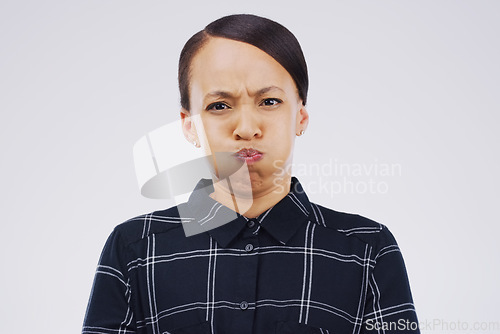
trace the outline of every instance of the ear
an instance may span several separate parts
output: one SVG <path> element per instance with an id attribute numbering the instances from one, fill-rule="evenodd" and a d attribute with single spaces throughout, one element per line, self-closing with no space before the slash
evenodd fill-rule
<path id="1" fill-rule="evenodd" d="M 183 132 L 185 137 L 189 142 L 193 144 L 196 143 L 196 146 L 199 146 L 199 142 L 197 134 L 195 125 L 190 113 L 190 112 L 183 108 L 181 108 L 180 112 L 182 127 Z"/>
<path id="2" fill-rule="evenodd" d="M 299 110 L 297 111 L 296 118 L 296 127 L 295 131 L 298 136 L 302 131 L 306 131 L 309 121 L 309 115 L 306 108 L 302 103 L 302 101 L 300 101 Z"/>

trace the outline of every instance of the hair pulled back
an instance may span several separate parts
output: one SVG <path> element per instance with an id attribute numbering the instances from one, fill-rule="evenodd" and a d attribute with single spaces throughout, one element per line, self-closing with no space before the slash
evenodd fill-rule
<path id="1" fill-rule="evenodd" d="M 303 53 L 299 43 L 293 34 L 286 28 L 280 24 L 269 19 L 254 15 L 248 14 L 237 14 L 223 17 L 211 23 L 190 38 L 183 47 L 179 60 L 178 77 L 181 100 L 181 105 L 186 111 L 190 111 L 189 92 L 190 70 L 191 63 L 194 57 L 200 48 L 208 41 L 210 37 L 220 37 L 234 40 L 250 44 L 260 49 L 275 59 L 290 75 L 294 81 L 303 104 L 305 105 L 307 100 L 308 83 L 308 76 L 307 67 Z"/>

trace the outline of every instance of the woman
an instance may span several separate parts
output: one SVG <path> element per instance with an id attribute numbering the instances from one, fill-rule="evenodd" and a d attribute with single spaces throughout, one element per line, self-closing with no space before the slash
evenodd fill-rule
<path id="1" fill-rule="evenodd" d="M 175 207 L 134 218 L 117 227 L 107 241 L 100 260 L 82 333 L 320 333 L 419 332 L 403 259 L 392 234 L 382 225 L 361 216 L 334 211 L 310 202 L 297 179 L 290 174 L 294 140 L 305 132 L 309 119 L 306 107 L 308 81 L 306 64 L 299 44 L 291 32 L 277 23 L 255 15 L 231 15 L 214 21 L 188 41 L 181 53 L 179 71 L 183 129 L 187 139 L 212 157 L 213 180 L 201 180 L 187 202 Z"/>

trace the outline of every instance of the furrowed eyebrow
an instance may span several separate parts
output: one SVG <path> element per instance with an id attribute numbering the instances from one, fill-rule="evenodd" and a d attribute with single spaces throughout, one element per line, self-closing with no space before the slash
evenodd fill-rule
<path id="1" fill-rule="evenodd" d="M 205 95 L 205 100 L 209 98 L 230 98 L 234 96 L 230 93 L 225 91 L 213 91 L 215 92 L 211 92 Z"/>
<path id="2" fill-rule="evenodd" d="M 263 88 L 259 90 L 254 94 L 258 96 L 263 95 L 269 92 L 274 90 L 278 90 L 282 92 L 285 92 L 282 89 L 276 86 L 271 86 Z"/>
<path id="3" fill-rule="evenodd" d="M 214 92 L 210 92 L 205 95 L 205 100 L 212 98 L 232 98 L 235 96 L 231 93 L 226 91 L 212 91 Z M 252 95 L 259 96 L 263 95 L 271 91 L 276 90 L 283 92 L 285 92 L 280 88 L 276 86 L 270 86 L 261 89 L 252 94 Z"/>

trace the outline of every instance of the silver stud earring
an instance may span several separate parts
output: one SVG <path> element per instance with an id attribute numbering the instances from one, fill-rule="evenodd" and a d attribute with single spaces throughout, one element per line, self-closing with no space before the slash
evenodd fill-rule
<path id="1" fill-rule="evenodd" d="M 193 141 L 193 145 L 196 147 L 198 147 L 198 143 L 195 141 Z"/>
<path id="2" fill-rule="evenodd" d="M 306 132 L 303 130 L 301 130 L 299 134 L 299 136 L 301 136 Z"/>

